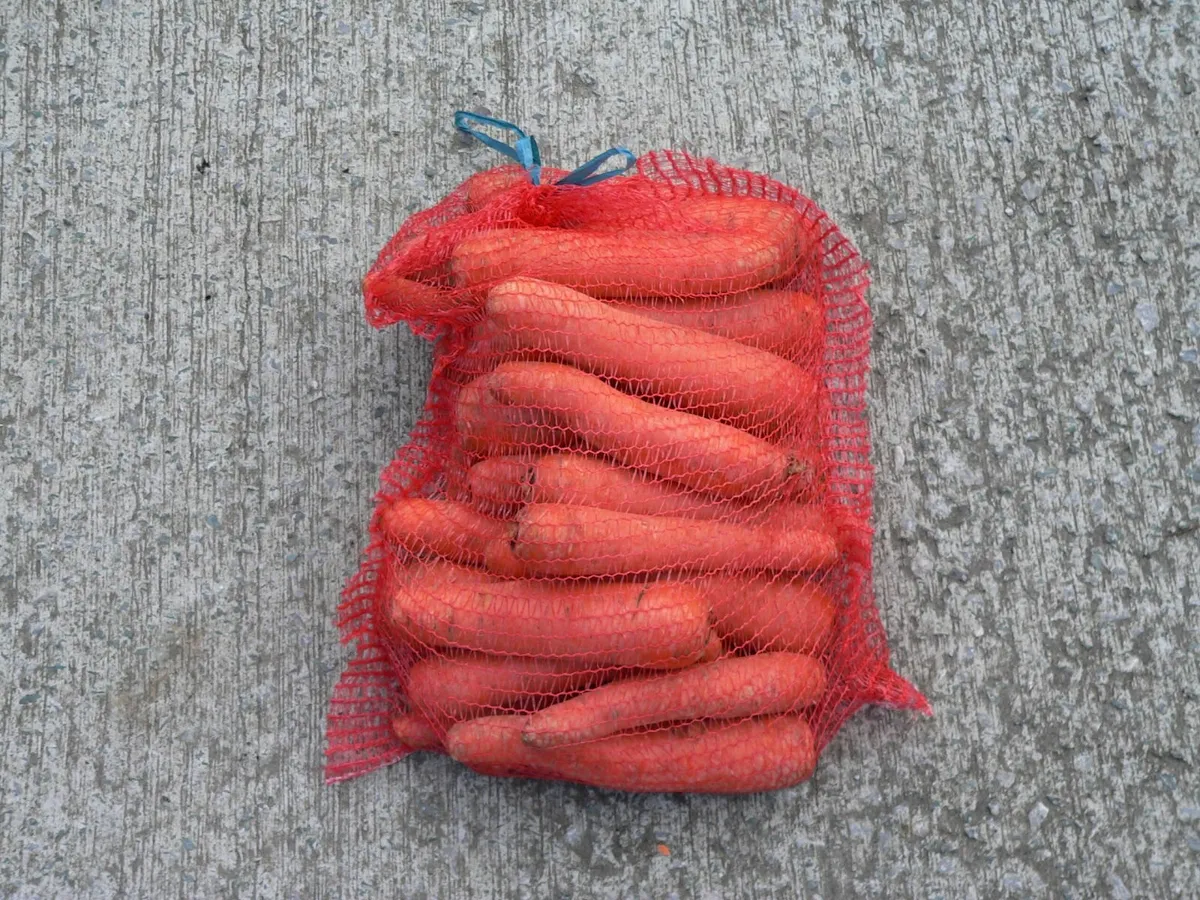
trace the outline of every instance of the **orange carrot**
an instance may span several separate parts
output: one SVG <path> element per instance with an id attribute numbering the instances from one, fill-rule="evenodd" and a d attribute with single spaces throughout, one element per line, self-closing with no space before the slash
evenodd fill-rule
<path id="1" fill-rule="evenodd" d="M 724 647 L 720 638 L 715 631 L 711 631 L 703 653 L 698 662 L 705 663 L 712 662 L 720 658 L 724 655 Z"/>
<path id="2" fill-rule="evenodd" d="M 681 194 L 678 187 L 648 180 L 638 181 L 631 177 L 602 187 L 601 191 L 557 198 L 556 211 L 566 226 L 592 231 L 663 232 L 669 233 L 739 235 L 758 243 L 802 242 L 807 246 L 816 242 L 811 223 L 806 223 L 795 208 L 772 200 L 747 196 L 733 197 L 716 194 Z M 611 191 L 611 198 L 603 195 Z"/>
<path id="3" fill-rule="evenodd" d="M 832 565 L 840 558 L 837 542 L 821 532 L 757 529 L 735 523 L 661 516 L 645 516 L 596 508 L 558 504 L 530 504 L 518 514 L 511 550 L 526 576 L 577 577 L 656 573 L 673 570 L 701 571 L 770 569 L 799 571 Z"/>
<path id="4" fill-rule="evenodd" d="M 491 288 L 485 306 L 488 319 L 483 330 L 483 352 L 505 359 L 539 359 L 567 363 L 613 382 L 625 390 L 698 415 L 719 419 L 759 434 L 784 431 L 807 423 L 809 432 L 816 427 L 818 384 L 810 373 L 772 353 L 696 329 L 667 324 L 599 301 L 566 287 L 529 278 L 515 278 Z"/>
<path id="5" fill-rule="evenodd" d="M 424 230 L 387 245 L 384 251 L 385 256 L 374 266 L 368 276 L 368 280 L 385 276 L 409 278 L 418 281 L 444 283 L 450 273 L 449 265 L 451 245 L 440 238 L 435 230 Z"/>
<path id="6" fill-rule="evenodd" d="M 412 642 L 428 646 L 511 655 L 570 658 L 579 668 L 613 666 L 675 668 L 691 664 L 702 656 L 709 638 L 708 608 L 696 589 L 680 584 L 583 584 L 501 580 L 481 572 L 443 563 L 429 563 L 398 571 L 390 589 L 388 620 L 395 632 Z"/>
<path id="7" fill-rule="evenodd" d="M 770 283 L 793 269 L 802 247 L 798 213 L 782 205 L 773 205 L 773 210 L 737 233 L 707 233 L 691 234 L 669 231 L 594 231 L 542 228 L 489 231 L 467 237 L 454 248 L 450 267 L 455 284 L 466 287 L 477 287 L 522 274 L 607 296 L 717 294 L 746 290 Z"/>
<path id="8" fill-rule="evenodd" d="M 517 455 L 503 455 L 486 458 L 471 466 L 467 473 L 467 484 L 472 496 L 480 507 L 489 512 L 508 515 L 525 502 L 531 474 L 537 460 L 527 456 Z"/>
<path id="9" fill-rule="evenodd" d="M 788 531 L 817 531 L 840 543 L 840 535 L 836 524 L 820 505 L 783 502 L 755 511 L 746 519 L 764 528 Z"/>
<path id="10" fill-rule="evenodd" d="M 667 674 L 647 676 L 607 684 L 541 710 L 530 717 L 522 730 L 524 742 L 537 748 L 549 748 L 599 739 L 621 731 L 669 722 L 715 719 L 736 719 L 796 711 L 815 702 L 825 690 L 826 678 L 822 665 L 810 656 L 788 653 L 767 653 L 746 657 L 732 657 Z"/>
<path id="11" fill-rule="evenodd" d="M 556 446 L 570 446 L 569 436 L 562 430 L 547 424 L 545 412 L 532 407 L 522 409 L 499 399 L 492 389 L 492 375 L 485 375 L 464 386 L 460 391 L 455 404 L 456 427 L 462 447 L 470 453 L 481 455 L 509 454 Z"/>
<path id="12" fill-rule="evenodd" d="M 689 516 L 713 518 L 731 514 L 735 507 L 729 501 L 716 501 L 709 497 L 686 490 L 680 485 L 655 479 L 638 470 L 618 467 L 599 458 L 567 453 L 552 453 L 543 456 L 535 462 L 526 477 L 525 499 L 531 502 L 592 506 L 647 515 Z"/>
<path id="13" fill-rule="evenodd" d="M 410 669 L 407 692 L 410 702 L 432 722 L 452 722 L 509 709 L 532 711 L 570 696 L 582 690 L 598 686 L 617 673 L 614 668 L 587 668 L 571 658 L 508 657 L 468 654 L 431 658 L 419 661 Z"/>
<path id="14" fill-rule="evenodd" d="M 680 483 L 695 490 L 708 491 L 731 498 L 797 493 L 809 488 L 817 475 L 814 463 L 728 425 L 680 411 L 663 408 L 634 398 L 575 368 L 552 363 L 516 362 L 500 364 L 493 372 L 471 383 L 478 395 L 512 408 L 511 416 L 537 416 L 540 410 L 543 420 L 559 426 L 595 450 L 610 455 L 619 462 Z"/>
<path id="15" fill-rule="evenodd" d="M 444 289 L 383 271 L 368 275 L 363 284 L 364 295 L 380 305 L 392 310 L 405 319 L 433 319 L 457 316 L 473 310 L 477 304 L 461 291 Z"/>
<path id="16" fill-rule="evenodd" d="M 721 725 L 615 736 L 578 745 L 542 750 L 528 746 L 521 739 L 527 716 L 511 715 L 479 718 L 452 727 L 445 743 L 452 758 L 488 775 L 548 777 L 617 790 L 643 792 L 750 793 L 780 789 L 806 780 L 815 769 L 817 753 L 811 730 L 802 716 L 786 716 Z"/>
<path id="17" fill-rule="evenodd" d="M 556 503 L 599 507 L 644 514 L 695 515 L 699 517 L 718 517 L 731 514 L 734 505 L 687 491 L 674 484 L 656 480 L 637 470 L 619 468 L 599 458 L 572 453 L 550 453 L 543 456 L 507 455 L 486 458 L 471 466 L 467 474 L 467 484 L 478 505 L 487 510 L 502 509 L 509 513 L 527 502 Z"/>
<path id="18" fill-rule="evenodd" d="M 418 498 L 405 498 L 392 501 L 379 511 L 379 525 L 389 537 L 411 552 L 420 555 L 431 554 L 462 563 L 480 565 L 484 563 L 486 551 L 491 542 L 505 539 L 511 531 L 509 524 L 482 515 L 466 503 Z"/>
<path id="19" fill-rule="evenodd" d="M 828 644 L 836 627 L 836 606 L 828 593 L 819 585 L 800 579 L 775 581 L 726 577 L 712 577 L 696 583 L 710 603 L 714 628 L 731 649 L 749 649 L 757 651 L 785 651 L 801 653 L 818 653 Z"/>
<path id="20" fill-rule="evenodd" d="M 692 328 L 737 341 L 799 363 L 815 364 L 820 362 L 825 330 L 821 304 L 817 299 L 806 293 L 782 290 L 756 290 L 704 304 L 694 303 L 681 305 L 623 302 L 617 305 L 622 309 L 675 326 Z"/>
<path id="21" fill-rule="evenodd" d="M 446 727 L 455 722 L 507 710 L 534 711 L 600 685 L 622 672 L 645 673 L 646 669 L 588 668 L 571 658 L 549 658 L 469 654 L 430 657 L 415 663 L 410 670 L 406 694 L 412 704 L 428 721 L 441 723 Z M 700 662 L 710 662 L 720 657 L 723 647 L 715 632 L 710 633 Z"/>
<path id="22" fill-rule="evenodd" d="M 599 458 L 568 453 L 549 453 L 520 468 L 505 470 L 505 478 L 496 477 L 491 490 L 499 491 L 504 483 L 505 496 L 514 502 L 553 503 L 596 507 L 631 513 L 722 520 L 750 526 L 798 531 L 816 531 L 838 540 L 837 530 L 820 506 L 788 502 L 745 506 L 696 494 L 675 483 L 655 479 L 638 470 L 621 468 Z"/>
<path id="23" fill-rule="evenodd" d="M 506 165 L 479 172 L 469 177 L 464 183 L 468 210 L 478 211 L 512 187 L 531 184 L 529 173 L 522 166 Z M 567 174 L 566 170 L 549 167 L 541 167 L 541 184 L 550 184 Z"/>
<path id="24" fill-rule="evenodd" d="M 553 452 L 542 456 L 510 455 L 485 458 L 469 468 L 466 481 L 477 506 L 490 514 L 513 515 L 524 503 L 559 503 L 581 506 L 590 506 L 645 515 L 660 515 L 729 520 L 749 525 L 772 524 L 779 521 L 801 530 L 818 530 L 833 534 L 820 509 L 797 504 L 745 506 L 689 491 L 676 483 L 658 480 L 638 470 L 619 467 L 598 457 L 575 453 Z"/>
<path id="25" fill-rule="evenodd" d="M 527 502 L 558 503 L 605 508 L 648 515 L 675 515 L 713 518 L 732 517 L 740 507 L 689 491 L 676 484 L 657 480 L 635 469 L 621 468 L 599 458 L 575 453 L 550 453 L 539 457 L 509 455 L 486 458 L 471 466 L 467 474 L 467 484 L 478 506 L 488 511 L 503 510 L 506 516 Z"/>
<path id="26" fill-rule="evenodd" d="M 410 713 L 396 716 L 392 722 L 392 730 L 404 748 L 410 751 L 433 751 L 442 749 L 442 742 L 436 731 L 432 728 L 426 720 L 415 714 Z"/>
<path id="27" fill-rule="evenodd" d="M 440 238 L 435 230 L 424 230 L 388 244 L 380 258 L 365 277 L 362 285 L 364 296 L 409 318 L 431 318 L 451 312 L 459 312 L 477 308 L 477 301 L 472 301 L 469 293 L 460 289 L 441 288 L 434 285 L 448 285 L 450 273 L 449 263 L 453 243 Z"/>
<path id="28" fill-rule="evenodd" d="M 770 237 L 798 236 L 811 251 L 819 250 L 817 223 L 804 218 L 793 206 L 763 197 L 722 195 L 639 175 L 629 175 L 623 178 L 591 186 L 584 190 L 568 188 L 551 193 L 547 199 L 551 220 L 557 227 L 595 231 L 641 231 L 704 234 L 744 235 L 764 240 Z"/>

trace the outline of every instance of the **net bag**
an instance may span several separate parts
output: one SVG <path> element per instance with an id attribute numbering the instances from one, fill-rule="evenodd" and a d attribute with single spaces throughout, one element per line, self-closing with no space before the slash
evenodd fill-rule
<path id="1" fill-rule="evenodd" d="M 743 793 L 784 788 L 810 777 L 820 753 L 847 719 L 867 703 L 930 712 L 926 699 L 892 669 L 872 590 L 872 473 L 865 399 L 871 326 L 865 262 L 824 212 L 799 192 L 767 177 L 677 152 L 611 150 L 571 173 L 542 167 L 536 142 L 510 124 L 460 112 L 457 126 L 517 160 L 469 178 L 436 205 L 409 218 L 384 248 L 364 281 L 367 318 L 376 328 L 402 322 L 434 343 L 434 364 L 424 415 L 383 475 L 363 563 L 345 590 L 337 624 L 355 652 L 330 701 L 326 777 L 331 782 L 361 775 L 417 751 L 437 751 L 487 775 L 560 779 L 620 790 Z M 476 128 L 506 129 L 517 137 L 511 147 Z"/>

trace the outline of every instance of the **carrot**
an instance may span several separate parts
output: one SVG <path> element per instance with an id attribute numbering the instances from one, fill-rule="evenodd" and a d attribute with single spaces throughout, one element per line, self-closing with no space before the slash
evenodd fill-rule
<path id="1" fill-rule="evenodd" d="M 788 452 L 736 428 L 684 412 L 663 408 L 630 396 L 575 368 L 552 363 L 515 362 L 501 364 L 491 373 L 471 383 L 480 394 L 513 409 L 510 416 L 544 415 L 542 420 L 556 425 L 593 449 L 609 455 L 621 463 L 682 484 L 695 490 L 710 491 L 725 497 L 748 499 L 755 495 L 801 492 L 811 486 L 817 474 L 812 460 Z"/>
<path id="2" fill-rule="evenodd" d="M 479 172 L 469 177 L 464 183 L 468 210 L 477 211 L 485 207 L 494 199 L 517 185 L 531 185 L 530 174 L 523 167 L 506 165 Z M 549 167 L 541 167 L 541 184 L 550 184 L 567 174 L 566 170 Z"/>
<path id="3" fill-rule="evenodd" d="M 689 185 L 674 184 L 634 173 L 622 178 L 590 186 L 585 190 L 568 187 L 550 194 L 547 202 L 555 227 L 602 231 L 648 230 L 689 233 L 762 234 L 780 230 L 802 231 L 810 244 L 817 242 L 816 223 L 803 218 L 793 206 L 761 197 L 714 194 Z"/>
<path id="4" fill-rule="evenodd" d="M 450 245 L 433 240 L 431 234 L 423 233 L 411 236 L 399 242 L 391 251 L 387 259 L 373 267 L 363 280 L 362 287 L 363 295 L 371 305 L 378 306 L 403 319 L 433 319 L 458 317 L 478 309 L 478 302 L 465 290 L 439 286 L 448 284 Z"/>
<path id="5" fill-rule="evenodd" d="M 588 668 L 569 658 L 506 657 L 469 654 L 423 659 L 410 668 L 407 692 L 410 702 L 432 722 L 454 722 L 505 709 L 535 710 L 586 689 L 598 686 L 616 674 L 615 668 Z"/>
<path id="6" fill-rule="evenodd" d="M 432 728 L 426 720 L 415 714 L 409 713 L 395 717 L 392 721 L 392 730 L 403 747 L 411 752 L 442 750 L 442 742 L 436 731 Z"/>
<path id="7" fill-rule="evenodd" d="M 788 531 L 815 531 L 825 535 L 840 543 L 841 538 L 836 524 L 820 505 L 783 502 L 771 506 L 761 511 L 756 510 L 752 516 L 754 523 L 768 529 Z"/>
<path id="8" fill-rule="evenodd" d="M 792 271 L 801 250 L 801 234 L 797 212 L 774 203 L 770 215 L 761 215 L 754 222 L 748 214 L 745 228 L 737 233 L 683 233 L 675 231 L 596 231 L 544 228 L 527 228 L 484 232 L 467 237 L 455 247 L 451 256 L 451 272 L 455 285 L 477 287 L 521 274 L 574 287 L 602 296 L 717 294 L 740 291 L 765 285 Z"/>
<path id="9" fill-rule="evenodd" d="M 528 717 L 523 715 L 484 717 L 456 725 L 447 733 L 446 746 L 452 758 L 489 775 L 549 777 L 617 790 L 643 792 L 750 793 L 779 789 L 807 780 L 815 769 L 817 753 L 811 730 L 802 716 L 783 716 L 716 726 L 615 736 L 579 745 L 542 750 L 526 745 L 521 738 Z"/>
<path id="10" fill-rule="evenodd" d="M 752 291 L 712 303 L 676 305 L 624 302 L 616 304 L 619 308 L 675 326 L 691 328 L 717 335 L 802 363 L 819 363 L 825 332 L 822 307 L 818 299 L 806 293 L 794 291 L 765 289 Z"/>
<path id="11" fill-rule="evenodd" d="M 487 510 L 501 509 L 510 512 L 527 502 L 556 503 L 599 507 L 644 514 L 691 515 L 714 518 L 732 514 L 733 505 L 687 491 L 675 484 L 656 480 L 637 470 L 620 468 L 599 458 L 572 453 L 550 453 L 543 456 L 507 455 L 486 458 L 472 465 L 467 473 L 467 484 L 478 505 Z"/>
<path id="12" fill-rule="evenodd" d="M 562 225 L 592 231 L 663 232 L 670 233 L 739 235 L 762 243 L 796 241 L 811 245 L 816 241 L 811 224 L 806 223 L 795 208 L 772 200 L 747 196 L 733 197 L 716 194 L 688 194 L 681 196 L 679 187 L 634 177 L 611 183 L 589 193 L 556 197 L 555 211 Z"/>
<path id="13" fill-rule="evenodd" d="M 622 671 L 645 672 L 641 669 L 624 670 L 615 667 L 589 668 L 570 658 L 511 657 L 482 654 L 462 654 L 427 658 L 416 663 L 410 669 L 406 693 L 410 702 L 431 722 L 443 723 L 447 727 L 454 722 L 507 710 L 533 711 L 601 685 Z M 721 656 L 722 645 L 715 632 L 710 632 L 700 662 L 709 662 Z"/>
<path id="14" fill-rule="evenodd" d="M 703 653 L 698 662 L 705 663 L 712 662 L 722 657 L 724 653 L 724 647 L 720 638 L 715 631 L 711 631 Z"/>
<path id="15" fill-rule="evenodd" d="M 821 586 L 801 579 L 773 581 L 727 577 L 712 577 L 696 583 L 710 603 L 713 627 L 731 649 L 748 649 L 756 651 L 782 651 L 816 654 L 830 642 L 836 626 L 836 609 L 833 599 Z"/>
<path id="16" fill-rule="evenodd" d="M 514 502 L 555 503 L 602 508 L 645 515 L 659 515 L 731 521 L 750 526 L 779 529 L 816 531 L 838 540 L 837 530 L 820 506 L 788 502 L 753 506 L 743 506 L 691 492 L 674 483 L 654 479 L 637 470 L 621 468 L 599 458 L 568 453 L 551 453 L 524 464 L 525 468 L 508 469 L 503 480 L 505 496 Z M 494 481 L 491 490 L 502 490 Z"/>
<path id="17" fill-rule="evenodd" d="M 394 242 L 390 242 L 368 276 L 368 281 L 386 274 L 392 277 L 404 277 L 427 283 L 433 282 L 444 283 L 450 274 L 449 265 L 451 245 L 442 238 L 435 229 L 427 228 Z"/>
<path id="18" fill-rule="evenodd" d="M 507 523 L 483 516 L 466 503 L 418 498 L 407 498 L 391 501 L 379 511 L 379 525 L 389 537 L 411 552 L 420 555 L 432 554 L 461 563 L 482 565 L 490 542 L 507 538 L 510 528 Z"/>
<path id="19" fill-rule="evenodd" d="M 735 505 L 688 491 L 673 483 L 656 480 L 637 470 L 621 468 L 599 458 L 573 453 L 550 453 L 539 457 L 509 455 L 486 458 L 471 466 L 467 474 L 468 486 L 478 505 L 485 510 L 501 510 L 510 513 L 526 502 L 555 503 L 599 507 L 649 515 L 663 514 L 715 518 L 735 515 Z"/>
<path id="20" fill-rule="evenodd" d="M 543 456 L 534 463 L 526 479 L 525 497 L 530 502 L 592 506 L 647 515 L 691 516 L 708 518 L 730 513 L 735 507 L 731 504 L 689 491 L 674 483 L 657 480 L 638 470 L 618 467 L 598 458 L 566 453 L 552 453 Z"/>
<path id="21" fill-rule="evenodd" d="M 429 319 L 453 317 L 473 310 L 476 304 L 460 291 L 444 289 L 383 271 L 368 275 L 363 284 L 364 295 L 377 304 L 394 311 L 403 319 Z"/>
<path id="22" fill-rule="evenodd" d="M 455 406 L 456 429 L 463 449 L 476 455 L 511 454 L 543 447 L 571 446 L 567 433 L 546 423 L 546 415 L 536 408 L 521 408 L 504 402 L 496 396 L 492 388 L 492 377 L 488 375 L 476 379 L 464 386 L 459 392 Z"/>
<path id="23" fill-rule="evenodd" d="M 518 515 L 511 550 L 526 576 L 580 577 L 656 573 L 672 570 L 713 571 L 724 569 L 808 570 L 834 564 L 839 558 L 838 543 L 827 535 L 812 531 L 786 531 L 752 528 L 735 523 L 661 516 L 645 516 L 596 508 L 558 504 L 530 504 Z"/>
<path id="24" fill-rule="evenodd" d="M 826 681 L 824 667 L 810 656 L 787 653 L 768 653 L 745 657 L 733 657 L 688 668 L 678 672 L 631 679 L 604 685 L 544 709 L 530 716 L 523 730 L 523 742 L 535 747 L 549 748 L 599 739 L 620 731 L 674 721 L 745 718 L 755 716 L 793 712 L 814 702 L 824 693 Z"/>
<path id="25" fill-rule="evenodd" d="M 795 427 L 802 421 L 815 430 L 819 386 L 811 374 L 774 354 L 696 329 L 664 323 L 599 301 L 564 286 L 518 277 L 493 286 L 486 301 L 485 351 L 505 359 L 540 359 L 567 363 L 616 383 L 623 389 L 696 414 L 718 419 L 759 434 Z"/>
<path id="26" fill-rule="evenodd" d="M 483 459 L 468 470 L 467 481 L 476 504 L 490 514 L 512 516 L 526 503 L 584 506 L 648 516 L 682 517 L 720 521 L 785 534 L 813 531 L 840 546 L 839 531 L 820 506 L 789 502 L 745 507 L 695 494 L 669 482 L 655 480 L 638 471 L 619 468 L 599 458 L 567 453 L 551 453 L 539 458 L 505 456 Z M 485 563 L 498 574 L 521 575 L 526 569 L 512 553 L 511 543 L 505 539 L 492 547 L 492 559 L 485 554 Z"/>
<path id="27" fill-rule="evenodd" d="M 444 563 L 429 563 L 398 572 L 390 588 L 387 623 L 407 640 L 428 646 L 511 655 L 569 658 L 580 668 L 610 666 L 641 666 L 653 668 L 678 668 L 700 659 L 709 639 L 708 608 L 697 590 L 682 584 L 582 584 L 500 580 L 484 573 Z"/>
<path id="28" fill-rule="evenodd" d="M 530 479 L 536 460 L 527 456 L 517 455 L 503 455 L 486 458 L 471 466 L 467 473 L 467 484 L 472 496 L 480 507 L 491 512 L 510 513 L 525 501 Z"/>

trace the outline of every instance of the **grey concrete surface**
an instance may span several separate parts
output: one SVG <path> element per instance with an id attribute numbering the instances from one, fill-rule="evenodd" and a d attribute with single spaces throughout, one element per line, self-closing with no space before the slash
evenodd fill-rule
<path id="1" fill-rule="evenodd" d="M 1200 897 L 1200 291 L 1200 115 L 1197 5 L 1143 0 L 855 3 L 547 2 L 150 2 L 43 3 L 0 0 L 0 627 L 0 895 L 18 897 L 788 898 L 792 897 Z M 871 411 L 877 441 L 878 594 L 897 668 L 926 691 L 938 714 L 931 721 L 875 710 L 859 715 L 832 744 L 809 785 L 755 798 L 629 797 L 564 785 L 486 781 L 439 758 L 418 758 L 334 789 L 321 785 L 325 700 L 347 656 L 330 624 L 343 580 L 355 569 L 377 475 L 418 415 L 430 363 L 425 346 L 399 329 L 376 333 L 363 322 L 357 281 L 401 219 L 496 158 L 453 137 L 449 113 L 463 106 L 526 122 L 551 161 L 572 165 L 611 145 L 688 148 L 796 183 L 832 213 L 872 262 L 877 319 Z"/>

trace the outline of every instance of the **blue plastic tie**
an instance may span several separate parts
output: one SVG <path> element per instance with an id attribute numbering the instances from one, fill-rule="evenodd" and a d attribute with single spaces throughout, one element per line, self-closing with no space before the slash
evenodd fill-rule
<path id="1" fill-rule="evenodd" d="M 614 147 L 598 155 L 588 162 L 582 165 L 558 181 L 558 185 L 570 185 L 587 186 L 623 174 L 635 164 L 636 158 L 632 152 L 624 147 Z M 604 163 L 616 156 L 620 156 L 624 158 L 625 163 L 622 167 L 594 174 Z"/>
<path id="2" fill-rule="evenodd" d="M 458 110 L 453 117 L 457 129 L 475 138 L 491 148 L 514 160 L 526 169 L 529 173 L 533 184 L 539 185 L 541 164 L 540 152 L 535 139 L 527 134 L 519 127 L 509 122 L 491 117 Z M 490 126 L 514 133 L 518 137 L 514 145 L 500 141 L 471 127 L 470 123 Z"/>
<path id="3" fill-rule="evenodd" d="M 455 127 L 522 165 L 529 173 L 533 185 L 540 185 L 541 162 L 540 153 L 536 140 L 513 123 L 488 116 L 458 110 L 454 116 Z M 636 156 L 625 147 L 614 147 L 600 154 L 571 172 L 555 184 L 562 185 L 588 186 L 613 177 L 623 174 L 635 164 Z M 496 139 L 472 127 L 475 124 L 489 126 L 513 133 L 517 138 L 513 145 Z M 623 167 L 597 173 L 598 168 L 615 156 L 622 156 L 625 163 Z"/>

